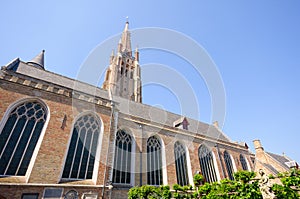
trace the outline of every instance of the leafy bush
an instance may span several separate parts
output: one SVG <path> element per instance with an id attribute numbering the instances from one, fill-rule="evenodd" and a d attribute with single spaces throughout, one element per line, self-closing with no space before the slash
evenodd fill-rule
<path id="1" fill-rule="evenodd" d="M 204 177 L 200 174 L 195 174 L 193 178 L 193 179 L 195 186 L 199 186 L 203 184 L 204 180 Z"/>
<path id="2" fill-rule="evenodd" d="M 300 188 L 299 190 L 300 182 L 300 170 L 296 170 L 294 169 L 289 172 L 277 174 L 280 179 L 282 183 L 282 185 L 278 184 L 274 184 L 272 187 L 272 189 L 278 198 L 283 199 L 300 198 L 300 193 L 299 195 Z"/>
<path id="3" fill-rule="evenodd" d="M 134 187 L 129 190 L 128 197 L 130 199 L 168 199 L 172 198 L 179 199 L 188 199 L 192 198 L 205 199 L 263 199 L 259 188 L 258 179 L 254 177 L 256 177 L 256 173 L 247 171 L 240 171 L 234 174 L 234 180 L 224 179 L 219 182 L 209 183 L 204 183 L 204 179 L 202 175 L 196 174 L 194 177 L 195 188 L 189 185 L 187 186 L 181 186 L 177 184 L 173 184 L 173 194 L 170 190 L 170 186 L 162 186 L 158 187 L 146 185 L 139 187 Z M 276 177 L 272 176 L 272 178 L 280 178 L 282 183 L 283 184 L 273 184 L 272 189 L 278 199 L 295 199 L 300 198 L 299 192 L 300 190 L 300 170 L 292 170 L 291 172 L 283 173 L 279 173 Z"/>
<path id="4" fill-rule="evenodd" d="M 134 187 L 129 190 L 128 195 L 128 199 L 170 199 L 172 196 L 169 186 L 163 186 L 157 187 L 148 185 L 144 185 L 140 187 Z"/>

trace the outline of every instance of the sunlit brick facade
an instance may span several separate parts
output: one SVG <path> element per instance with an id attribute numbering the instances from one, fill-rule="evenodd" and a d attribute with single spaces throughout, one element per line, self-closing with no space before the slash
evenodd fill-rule
<path id="1" fill-rule="evenodd" d="M 230 173 L 244 169 L 253 170 L 254 155 L 250 152 L 246 144 L 231 141 L 216 125 L 208 124 L 162 110 L 148 105 L 142 104 L 140 70 L 138 63 L 138 52 L 133 56 L 131 52 L 130 38 L 127 21 L 119 49 L 118 53 L 111 58 L 103 88 L 97 87 L 45 70 L 44 63 L 44 51 L 32 60 L 28 62 L 21 61 L 19 57 L 0 69 L 0 134 L 1 150 L 0 162 L 2 166 L 0 176 L 0 198 L 65 198 L 70 197 L 77 198 L 127 198 L 127 193 L 130 187 L 147 184 L 162 185 L 169 185 L 186 183 L 193 184 L 193 175 L 200 172 L 205 176 L 207 181 L 217 181 L 224 178 L 229 178 Z M 182 158 L 175 159 L 174 143 L 180 143 Z M 200 146 L 208 152 L 204 154 L 199 154 Z M 122 64 L 122 60 L 129 64 Z M 245 159 L 241 163 L 241 156 Z M 125 74 L 127 79 L 122 79 Z M 224 153 L 227 158 L 225 162 Z"/>

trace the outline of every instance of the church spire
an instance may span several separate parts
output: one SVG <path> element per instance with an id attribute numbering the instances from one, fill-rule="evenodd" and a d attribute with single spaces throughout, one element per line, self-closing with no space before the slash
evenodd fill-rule
<path id="1" fill-rule="evenodd" d="M 134 53 L 132 52 L 131 45 L 131 41 L 129 29 L 129 23 L 127 19 L 122 35 L 118 44 L 116 56 L 112 51 L 110 58 L 110 63 L 106 71 L 105 79 L 103 83 L 102 88 L 108 91 L 113 95 L 119 96 L 127 99 L 133 101 L 141 103 L 142 102 L 141 73 L 141 69 L 139 65 L 139 53 L 137 48 Z"/>
<path id="2" fill-rule="evenodd" d="M 131 41 L 129 29 L 129 26 L 128 17 L 127 17 L 124 29 L 122 35 L 121 39 L 122 49 L 121 48 L 122 53 L 124 53 L 130 56 L 130 57 L 132 56 Z"/>
<path id="3" fill-rule="evenodd" d="M 44 56 L 45 50 L 42 50 L 38 55 L 31 60 L 27 62 L 28 64 L 36 67 L 42 69 L 44 69 Z"/>

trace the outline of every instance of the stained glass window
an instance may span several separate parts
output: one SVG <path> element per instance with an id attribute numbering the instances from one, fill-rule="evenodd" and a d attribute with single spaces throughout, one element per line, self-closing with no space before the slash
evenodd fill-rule
<path id="1" fill-rule="evenodd" d="M 20 104 L 16 107 L 10 112 L 7 120 L 1 132 L 0 137 L 0 175 L 8 175 L 25 176 L 34 151 L 39 138 L 46 120 L 47 114 L 45 107 L 36 101 L 31 101 Z"/>
<path id="2" fill-rule="evenodd" d="M 99 121 L 93 114 L 87 114 L 82 116 L 75 122 L 70 143 L 64 168 L 62 178 L 73 179 L 92 179 L 95 161 L 95 157 L 98 145 L 98 139 L 100 135 L 100 127 L 101 125 Z"/>
<path id="3" fill-rule="evenodd" d="M 212 152 L 205 146 L 203 145 L 199 147 L 198 153 L 200 164 L 201 170 L 204 177 L 207 182 L 215 182 L 217 181 L 217 177 L 215 169 L 213 157 Z"/>
<path id="4" fill-rule="evenodd" d="M 162 156 L 161 149 L 162 149 L 160 141 L 155 137 L 153 136 L 149 138 L 147 142 L 147 183 L 150 185 L 161 185 L 162 183 Z"/>

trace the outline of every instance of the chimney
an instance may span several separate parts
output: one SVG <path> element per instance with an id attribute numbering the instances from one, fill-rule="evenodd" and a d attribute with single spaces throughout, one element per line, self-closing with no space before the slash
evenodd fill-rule
<path id="1" fill-rule="evenodd" d="M 255 150 L 256 150 L 256 154 L 258 152 L 260 152 L 264 151 L 264 148 L 263 148 L 261 143 L 260 140 L 256 139 L 258 140 L 255 140 L 253 141 Z"/>

